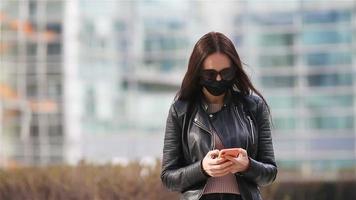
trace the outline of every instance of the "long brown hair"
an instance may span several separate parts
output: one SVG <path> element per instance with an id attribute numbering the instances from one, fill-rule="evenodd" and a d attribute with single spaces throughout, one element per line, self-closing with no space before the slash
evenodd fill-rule
<path id="1" fill-rule="evenodd" d="M 232 63 L 232 67 L 236 67 L 236 75 L 234 81 L 234 86 L 238 88 L 242 95 L 247 95 L 252 94 L 252 91 L 262 98 L 266 104 L 270 114 L 270 109 L 266 101 L 259 91 L 254 87 L 249 78 L 243 69 L 241 60 L 231 40 L 223 34 L 219 32 L 209 32 L 200 38 L 195 45 L 189 59 L 188 68 L 182 82 L 181 87 L 176 97 L 180 100 L 184 100 L 191 103 L 197 99 L 201 93 L 201 86 L 199 83 L 199 74 L 203 67 L 203 62 L 207 56 L 213 53 L 219 52 L 227 55 L 230 59 Z"/>

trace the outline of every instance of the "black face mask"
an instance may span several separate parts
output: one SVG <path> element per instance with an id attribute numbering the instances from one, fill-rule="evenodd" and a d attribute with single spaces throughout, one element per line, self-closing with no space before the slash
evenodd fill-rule
<path id="1" fill-rule="evenodd" d="M 221 81 L 212 80 L 206 81 L 208 80 L 201 79 L 200 84 L 205 87 L 208 91 L 210 93 L 215 96 L 219 96 L 226 92 L 232 85 L 233 81 L 219 80 Z"/>

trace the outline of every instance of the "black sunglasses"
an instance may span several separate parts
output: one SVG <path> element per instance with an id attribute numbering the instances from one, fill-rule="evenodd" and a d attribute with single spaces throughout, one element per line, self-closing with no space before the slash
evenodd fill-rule
<path id="1" fill-rule="evenodd" d="M 235 76 L 235 71 L 236 71 L 235 67 L 231 66 L 232 67 L 225 68 L 220 71 L 217 71 L 213 69 L 208 69 L 202 70 L 201 74 L 200 74 L 203 79 L 208 81 L 212 81 L 216 80 L 217 75 L 220 74 L 222 80 L 229 81 L 233 80 Z"/>

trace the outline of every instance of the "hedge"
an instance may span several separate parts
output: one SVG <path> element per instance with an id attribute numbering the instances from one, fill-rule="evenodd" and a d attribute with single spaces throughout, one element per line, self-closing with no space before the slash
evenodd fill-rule
<path id="1" fill-rule="evenodd" d="M 0 199 L 3 200 L 140 200 L 168 200 L 179 199 L 179 193 L 168 191 L 162 184 L 160 178 L 160 170 L 161 164 L 158 158 L 154 165 L 145 165 L 135 161 L 131 162 L 126 165 L 112 164 L 95 165 L 90 163 L 82 162 L 75 166 L 62 165 L 58 166 L 34 167 L 25 167 L 0 170 Z M 276 181 L 269 186 L 261 188 L 263 198 L 266 200 L 301 200 L 305 199 L 316 200 L 334 200 L 356 199 L 356 180 L 352 179 L 345 181 L 292 181 Z"/>

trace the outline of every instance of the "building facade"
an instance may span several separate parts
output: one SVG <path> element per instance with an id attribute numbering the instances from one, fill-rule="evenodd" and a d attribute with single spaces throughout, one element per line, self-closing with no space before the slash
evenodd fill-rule
<path id="1" fill-rule="evenodd" d="M 38 113 L 28 108 L 28 112 L 17 112 L 14 116 L 32 116 L 21 118 L 29 129 L 18 127 L 10 131 L 36 138 L 37 134 L 45 137 L 38 141 L 47 142 L 57 133 L 60 140 L 58 161 L 75 163 L 82 159 L 100 162 L 127 162 L 127 160 L 161 156 L 165 123 L 169 106 L 179 88 L 187 66 L 189 57 L 195 43 L 202 35 L 210 31 L 220 31 L 232 39 L 248 73 L 256 86 L 266 98 L 272 108 L 273 138 L 277 162 L 281 168 L 301 170 L 306 176 L 332 170 L 331 177 L 340 169 L 353 169 L 356 164 L 356 101 L 355 30 L 356 4 L 352 1 L 344 1 L 336 4 L 326 1 L 292 1 L 287 4 L 281 2 L 229 1 L 218 3 L 198 1 L 100 1 L 79 0 L 75 1 L 29 1 L 25 5 L 14 0 L 2 7 L 16 10 L 14 19 L 28 19 L 34 24 L 38 23 L 39 30 L 50 30 L 57 39 L 48 41 L 26 39 L 26 31 L 12 33 L 12 26 L 2 21 L 3 42 L 14 43 L 21 48 L 11 53 L 3 53 L 1 78 L 11 89 L 5 99 L 21 94 L 21 101 L 28 101 L 34 96 L 37 101 L 44 101 L 49 109 Z M 51 156 L 39 153 L 40 163 L 51 162 Z M 38 150 L 29 142 L 31 152 L 47 152 L 51 145 Z M 2 123 L 2 136 L 6 135 L 9 123 Z M 33 57 L 36 62 L 21 62 Z M 55 11 L 51 11 L 53 2 L 57 3 Z M 12 63 L 20 63 L 17 68 L 10 67 Z M 26 76 L 32 68 L 36 74 Z M 49 125 L 52 118 L 58 125 Z M 29 157 L 33 164 L 39 161 Z M 31 12 L 36 12 L 35 17 L 31 17 Z M 14 127 L 20 123 L 13 121 Z"/>
<path id="2" fill-rule="evenodd" d="M 0 84 L 1 90 L 0 102 L 1 118 L 1 166 L 14 165 L 43 165 L 63 162 L 64 141 L 63 126 L 63 105 L 62 96 L 63 88 L 62 47 L 63 1 L 2 1 L 1 6 L 0 20 L 1 32 L 1 80 Z"/>

